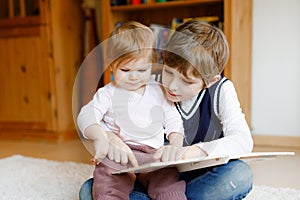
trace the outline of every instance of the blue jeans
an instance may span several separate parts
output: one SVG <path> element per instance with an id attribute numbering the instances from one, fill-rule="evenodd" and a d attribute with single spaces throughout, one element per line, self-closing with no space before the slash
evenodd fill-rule
<path id="1" fill-rule="evenodd" d="M 238 160 L 231 160 L 228 164 L 224 165 L 216 166 L 208 168 L 196 170 L 181 173 L 180 178 L 186 181 L 186 195 L 189 200 L 234 200 L 243 199 L 251 191 L 253 182 L 253 175 L 252 171 L 248 165 L 242 161 Z M 150 200 L 144 187 L 137 182 L 136 183 L 134 189 L 130 195 L 130 200 Z M 80 200 L 92 200 L 92 195 L 91 191 L 92 189 L 93 179 L 88 179 L 82 186 L 79 193 Z"/>

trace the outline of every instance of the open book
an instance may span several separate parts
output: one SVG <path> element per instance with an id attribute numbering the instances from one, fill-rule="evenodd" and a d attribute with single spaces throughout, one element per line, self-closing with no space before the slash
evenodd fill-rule
<path id="1" fill-rule="evenodd" d="M 112 174 L 118 174 L 130 172 L 141 173 L 149 172 L 152 171 L 167 167 L 172 167 L 176 166 L 179 172 L 189 171 L 191 170 L 209 167 L 228 163 L 229 160 L 234 159 L 239 159 L 243 160 L 247 162 L 255 160 L 263 160 L 273 158 L 275 158 L 279 156 L 286 156 L 295 155 L 295 153 L 293 152 L 253 152 L 251 153 L 235 155 L 227 156 L 229 155 L 219 156 L 199 158 L 195 158 L 182 160 L 166 162 L 155 162 L 142 165 L 115 172 Z"/>

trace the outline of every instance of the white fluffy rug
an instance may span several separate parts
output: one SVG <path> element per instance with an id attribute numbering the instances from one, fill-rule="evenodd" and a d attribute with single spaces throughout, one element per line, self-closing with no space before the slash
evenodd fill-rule
<path id="1" fill-rule="evenodd" d="M 92 165 L 69 162 L 62 162 L 52 161 L 21 156 L 20 154 L 6 158 L 0 159 L 0 200 L 78 200 L 78 194 L 80 186 L 84 181 L 92 176 L 93 167 Z M 253 191 L 248 195 L 247 200 L 300 200 L 300 190 L 281 188 L 274 188 L 263 186 L 254 186 Z"/>
<path id="2" fill-rule="evenodd" d="M 253 190 L 250 193 L 245 199 L 246 200 L 300 200 L 300 190 L 285 188 L 275 188 L 264 186 L 254 186 Z"/>
<path id="3" fill-rule="evenodd" d="M 79 199 L 78 195 L 81 184 L 87 179 L 92 176 L 93 166 L 86 164 L 80 164 L 72 162 L 60 162 L 26 157 L 19 155 L 0 159 L 0 199 L 3 200 L 74 200 Z"/>

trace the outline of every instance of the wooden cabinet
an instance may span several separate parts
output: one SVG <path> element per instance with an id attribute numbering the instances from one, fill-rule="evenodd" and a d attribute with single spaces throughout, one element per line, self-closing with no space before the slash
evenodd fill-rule
<path id="1" fill-rule="evenodd" d="M 251 60 L 252 38 L 252 0 L 180 0 L 176 1 L 170 1 L 162 3 L 156 3 L 156 2 L 138 5 L 133 5 L 111 6 L 109 1 L 100 1 L 102 11 L 101 14 L 102 21 L 101 26 L 103 39 L 107 38 L 114 27 L 115 23 L 124 21 L 133 20 L 139 21 L 145 25 L 149 25 L 153 23 L 168 25 L 173 18 L 189 18 L 205 16 L 218 16 L 220 20 L 224 22 L 224 30 L 230 45 L 231 56 L 228 64 L 224 71 L 225 75 L 233 81 L 239 96 L 242 108 L 246 115 L 247 121 L 250 122 L 251 100 Z M 104 82 L 106 83 L 110 81 L 110 75 L 108 71 L 104 75 Z"/>
<path id="2" fill-rule="evenodd" d="M 0 83 L 1 87 L 0 110 L 0 136 L 7 138 L 32 137 L 57 140 L 72 136 L 77 136 L 76 133 L 72 113 L 72 92 L 74 80 L 78 69 L 82 61 L 82 17 L 80 1 L 74 0 L 34 0 L 30 1 L 20 0 L 0 0 Z"/>

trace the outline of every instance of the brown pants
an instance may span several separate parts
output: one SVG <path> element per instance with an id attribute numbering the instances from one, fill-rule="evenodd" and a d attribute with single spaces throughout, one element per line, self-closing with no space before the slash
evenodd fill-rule
<path id="1" fill-rule="evenodd" d="M 179 174 L 176 168 L 166 168 L 151 172 L 139 174 L 139 177 L 132 173 L 126 173 L 118 175 L 112 175 L 111 173 L 117 170 L 123 169 L 129 166 L 123 166 L 107 159 L 95 167 L 94 173 L 93 194 L 93 200 L 129 200 L 129 194 L 133 189 L 136 178 L 147 188 L 149 197 L 155 200 L 186 200 L 185 191 L 185 181 L 178 181 Z M 156 149 L 146 146 L 138 146 L 130 145 L 130 146 L 138 161 L 139 165 L 151 162 L 153 162 L 153 155 Z"/>

